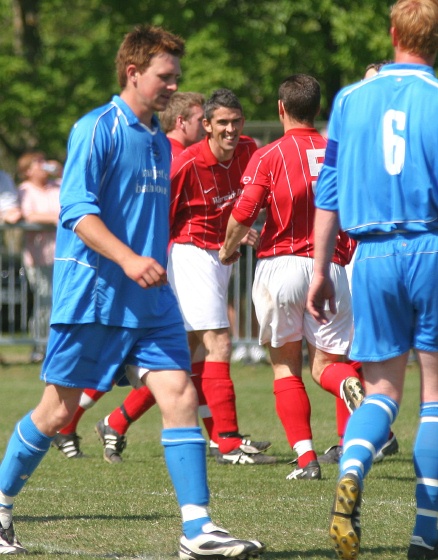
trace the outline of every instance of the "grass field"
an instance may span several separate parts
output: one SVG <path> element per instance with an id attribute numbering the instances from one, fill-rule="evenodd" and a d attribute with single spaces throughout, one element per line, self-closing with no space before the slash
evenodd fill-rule
<path id="1" fill-rule="evenodd" d="M 17 535 L 35 558 L 140 559 L 158 560 L 176 558 L 180 528 L 180 514 L 165 467 L 160 439 L 160 419 L 156 406 L 130 428 L 123 464 L 111 466 L 102 460 L 102 448 L 94 431 L 94 424 L 121 402 L 129 389 L 116 388 L 83 416 L 78 431 L 86 458 L 68 461 L 56 449 L 51 449 L 16 501 L 14 518 Z M 250 433 L 254 439 L 270 439 L 273 444 L 269 452 L 279 457 L 277 464 L 265 466 L 242 466 L 220 465 L 208 458 L 212 518 L 241 538 L 257 538 L 268 544 L 265 560 L 312 560 L 336 558 L 327 536 L 328 515 L 330 511 L 337 474 L 337 466 L 323 466 L 323 479 L 319 481 L 287 481 L 285 477 L 293 468 L 287 464 L 293 457 L 275 412 L 270 367 L 261 365 L 241 367 L 233 365 L 232 373 L 236 388 L 240 428 L 242 433 Z M 400 453 L 374 466 L 367 479 L 362 510 L 362 535 L 361 560 L 405 558 L 415 515 L 414 489 L 415 483 L 411 459 L 413 438 L 416 429 L 419 387 L 417 368 L 414 363 L 409 368 L 403 405 L 394 429 L 400 444 Z M 0 457 L 17 420 L 35 404 L 42 390 L 38 366 L 27 364 L 28 348 L 0 348 L 3 361 L 0 366 Z M 337 442 L 334 399 L 314 384 L 307 372 L 305 378 L 312 405 L 312 421 L 315 445 L 318 452 Z"/>

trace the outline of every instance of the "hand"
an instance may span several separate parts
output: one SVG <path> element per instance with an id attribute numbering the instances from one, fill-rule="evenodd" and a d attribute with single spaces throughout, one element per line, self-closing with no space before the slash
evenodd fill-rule
<path id="1" fill-rule="evenodd" d="M 337 312 L 336 307 L 335 294 L 334 285 L 330 277 L 320 276 L 314 276 L 310 285 L 307 298 L 307 308 L 309 312 L 315 320 L 322 324 L 327 324 L 329 320 L 326 313 L 326 303 L 328 300 L 330 312 L 334 314 Z"/>
<path id="2" fill-rule="evenodd" d="M 168 283 L 166 270 L 154 259 L 149 257 L 135 255 L 130 257 L 128 261 L 123 265 L 123 269 L 126 275 L 137 283 L 142 288 L 160 287 Z"/>
<path id="3" fill-rule="evenodd" d="M 18 222 L 18 221 L 22 219 L 22 215 L 21 211 L 18 207 L 14 207 L 5 211 L 3 218 L 5 223 L 14 224 Z"/>
<path id="4" fill-rule="evenodd" d="M 63 170 L 63 165 L 59 162 L 56 160 L 49 160 L 46 162 L 50 167 L 51 171 L 50 172 L 50 176 L 54 178 L 58 179 L 62 178 Z"/>
<path id="5" fill-rule="evenodd" d="M 250 228 L 246 235 L 242 238 L 241 243 L 257 249 L 257 248 L 259 244 L 260 236 L 259 232 L 255 229 L 254 228 Z"/>
<path id="6" fill-rule="evenodd" d="M 238 261 L 241 255 L 240 251 L 236 250 L 234 251 L 229 255 L 227 251 L 226 251 L 224 247 L 221 247 L 219 251 L 219 258 L 222 264 L 227 265 L 231 265 Z"/>

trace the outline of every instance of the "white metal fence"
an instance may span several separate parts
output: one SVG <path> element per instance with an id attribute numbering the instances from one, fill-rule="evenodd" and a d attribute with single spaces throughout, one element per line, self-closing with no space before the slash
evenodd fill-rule
<path id="1" fill-rule="evenodd" d="M 24 239 L 26 232 L 39 232 L 54 231 L 54 226 L 43 226 L 35 224 L 20 223 L 15 225 L 0 224 L 0 345 L 11 344 L 25 344 L 44 345 L 47 339 L 47 328 L 50 310 L 51 288 L 51 267 L 36 268 L 34 272 L 33 287 L 31 291 L 23 260 L 23 251 Z"/>

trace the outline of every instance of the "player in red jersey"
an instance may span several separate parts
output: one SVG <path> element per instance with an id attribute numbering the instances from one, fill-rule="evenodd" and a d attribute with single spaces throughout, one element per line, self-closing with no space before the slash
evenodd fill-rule
<path id="1" fill-rule="evenodd" d="M 348 350 L 352 326 L 352 316 L 348 281 L 344 267 L 351 259 L 354 247 L 346 235 L 340 233 L 331 266 L 331 274 L 338 288 L 337 314 L 331 317 L 331 322 L 322 328 L 306 311 L 306 297 L 313 270 L 314 242 L 313 233 L 315 184 L 325 155 L 326 141 L 314 127 L 314 120 L 320 109 L 320 88 L 316 79 L 299 73 L 285 79 L 279 89 L 279 116 L 284 128 L 284 137 L 258 150 L 252 157 L 242 177 L 243 191 L 235 205 L 228 223 L 226 237 L 219 254 L 222 264 L 231 264 L 240 257 L 239 244 L 262 208 L 266 208 L 266 219 L 257 251 L 258 258 L 253 287 L 253 300 L 260 328 L 259 342 L 268 347 L 274 374 L 274 390 L 277 413 L 283 425 L 288 441 L 297 454 L 297 466 L 286 478 L 315 480 L 321 478 L 321 471 L 313 446 L 310 419 L 310 403 L 302 378 L 302 338 L 307 340 L 312 378 L 326 390 L 343 399 L 352 412 L 363 400 L 363 391 L 356 370 L 342 361 Z"/>
<path id="2" fill-rule="evenodd" d="M 171 142 L 172 158 L 180 154 L 185 148 L 205 137 L 205 130 L 202 124 L 204 99 L 202 94 L 194 92 L 176 92 L 172 96 L 165 110 L 159 113 L 162 128 Z M 155 404 L 155 399 L 147 386 L 131 390 L 121 405 L 96 424 L 96 431 L 104 446 L 104 459 L 111 464 L 121 462 L 121 455 L 126 446 L 126 433 L 131 423 L 139 419 L 149 408 Z M 78 424 L 84 412 L 92 407 L 106 393 L 92 389 L 87 389 L 83 391 L 79 405 L 71 422 L 56 435 L 52 445 L 61 451 L 68 458 L 78 458 L 82 457 L 77 429 Z M 211 416 L 200 394 L 200 412 L 208 431 L 212 433 L 212 425 Z M 202 367 L 202 357 L 193 366 L 194 370 L 199 371 Z M 199 382 L 197 388 L 199 394 Z"/>
<path id="3" fill-rule="evenodd" d="M 241 464 L 262 464 L 275 462 L 275 458 L 262 453 L 271 443 L 247 440 L 239 432 L 236 410 L 234 386 L 230 376 L 231 341 L 227 311 L 227 294 L 231 269 L 221 264 L 217 255 L 225 237 L 226 225 L 233 206 L 240 193 L 240 178 L 256 146 L 252 139 L 241 135 L 244 124 L 243 110 L 237 97 L 230 90 L 222 89 L 214 92 L 204 106 L 204 127 L 208 134 L 204 140 L 191 146 L 173 161 L 171 173 L 172 194 L 171 209 L 171 244 L 168 267 L 168 279 L 177 297 L 183 316 L 191 350 L 193 356 L 200 344 L 206 348 L 206 355 L 201 374 L 202 388 L 214 422 L 215 432 L 211 437 L 219 446 L 218 461 L 222 463 Z M 257 242 L 258 233 L 250 229 L 245 241 L 252 246 Z"/>
<path id="4" fill-rule="evenodd" d="M 171 98 L 169 103 L 165 111 L 159 113 L 159 116 L 162 129 L 166 134 L 171 144 L 172 160 L 176 157 L 189 146 L 201 140 L 206 134 L 202 121 L 203 121 L 204 111 L 203 107 L 205 100 L 202 94 L 194 92 L 176 92 Z"/>

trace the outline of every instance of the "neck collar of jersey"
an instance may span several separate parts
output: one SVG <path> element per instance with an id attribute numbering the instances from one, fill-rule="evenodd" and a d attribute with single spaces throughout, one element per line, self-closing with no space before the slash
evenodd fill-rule
<path id="1" fill-rule="evenodd" d="M 150 128 L 142 124 L 139 119 L 134 113 L 127 103 L 118 95 L 114 95 L 111 102 L 118 108 L 119 113 L 121 113 L 125 119 L 126 123 L 130 126 L 138 124 L 145 127 L 153 133 L 157 132 L 159 129 L 159 122 L 157 116 L 155 115 L 152 116 L 151 124 Z"/>
<path id="2" fill-rule="evenodd" d="M 307 136 L 312 135 L 318 132 L 315 128 L 311 127 L 296 127 L 290 129 L 285 132 L 285 135 L 303 136 Z"/>
<path id="3" fill-rule="evenodd" d="M 382 73 L 394 71 L 398 71 L 423 72 L 434 76 L 435 74 L 434 70 L 431 66 L 419 64 L 405 63 L 391 63 L 383 66 L 378 73 L 377 76 L 382 74 Z"/>

